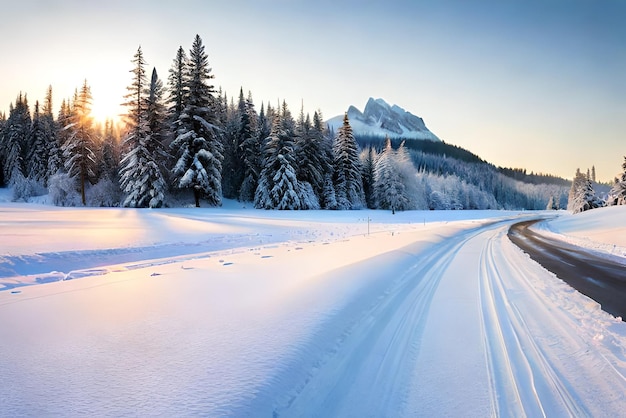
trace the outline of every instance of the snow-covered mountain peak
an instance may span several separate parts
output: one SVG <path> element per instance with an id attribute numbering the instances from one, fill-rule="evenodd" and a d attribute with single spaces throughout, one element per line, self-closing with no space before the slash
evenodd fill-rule
<path id="1" fill-rule="evenodd" d="M 350 123 L 356 135 L 367 135 L 384 137 L 426 140 L 439 141 L 439 138 L 426 128 L 423 119 L 414 115 L 397 105 L 390 105 L 384 100 L 380 98 L 377 99 L 369 98 L 363 112 L 351 104 L 347 112 Z M 338 115 L 327 122 L 330 128 L 336 131 L 343 124 L 343 115 Z"/>

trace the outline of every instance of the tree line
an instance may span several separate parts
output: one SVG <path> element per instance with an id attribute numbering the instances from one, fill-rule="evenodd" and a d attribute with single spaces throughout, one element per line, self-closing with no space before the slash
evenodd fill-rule
<path id="1" fill-rule="evenodd" d="M 48 193 L 53 203 L 60 205 L 159 207 L 184 204 L 220 206 L 223 198 L 252 202 L 259 209 L 341 209 L 378 208 L 393 210 L 420 209 L 543 209 L 551 196 L 561 201 L 568 199 L 565 186 L 554 184 L 529 184 L 509 178 L 467 151 L 433 143 L 431 147 L 387 140 L 383 144 L 356 138 L 347 115 L 337 132 L 329 132 L 319 110 L 311 116 L 301 111 L 295 118 L 285 102 L 276 106 L 263 103 L 257 112 L 251 93 L 244 97 L 242 88 L 235 100 L 213 86 L 213 77 L 201 38 L 196 36 L 188 53 L 181 47 L 176 51 L 165 85 L 154 68 L 150 72 L 140 46 L 132 59 L 132 80 L 123 99 L 127 111 L 121 128 L 110 122 L 97 127 L 90 114 L 92 96 L 86 80 L 70 100 L 63 100 L 57 119 L 52 115 L 52 88 L 48 89 L 43 105 L 36 104 L 31 116 L 26 95 L 20 94 L 7 115 L 0 115 L 0 185 L 12 185 L 15 199 Z M 432 152 L 447 152 L 452 155 L 436 155 Z"/>
<path id="2" fill-rule="evenodd" d="M 617 177 L 615 177 L 612 185 L 604 197 L 597 190 L 600 185 L 596 183 L 595 172 L 595 166 L 591 170 L 587 170 L 586 175 L 577 169 L 570 189 L 567 209 L 577 213 L 606 206 L 626 205 L 626 155 L 622 167 L 622 173 Z"/>

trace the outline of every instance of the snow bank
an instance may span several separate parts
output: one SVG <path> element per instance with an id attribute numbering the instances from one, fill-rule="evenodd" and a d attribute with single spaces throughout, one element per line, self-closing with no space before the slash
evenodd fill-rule
<path id="1" fill-rule="evenodd" d="M 592 210 L 576 214 L 562 213 L 558 217 L 544 221 L 536 225 L 535 229 L 554 238 L 582 247 L 586 248 L 610 258 L 623 261 L 626 256 L 626 206 L 612 206 Z"/>

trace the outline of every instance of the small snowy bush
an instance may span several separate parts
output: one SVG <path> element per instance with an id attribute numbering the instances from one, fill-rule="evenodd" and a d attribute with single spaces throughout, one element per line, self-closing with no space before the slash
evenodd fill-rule
<path id="1" fill-rule="evenodd" d="M 59 206 L 81 206 L 81 197 L 77 191 L 75 182 L 67 173 L 57 173 L 50 178 L 48 184 L 48 191 L 52 204 Z"/>
<path id="2" fill-rule="evenodd" d="M 37 181 L 29 178 L 25 178 L 24 176 L 20 174 L 13 181 L 13 193 L 12 200 L 17 201 L 21 200 L 26 201 L 31 197 L 40 196 L 44 195 L 46 191 L 45 187 Z"/>
<path id="3" fill-rule="evenodd" d="M 119 206 L 121 198 L 121 191 L 118 183 L 107 178 L 101 180 L 86 191 L 86 201 L 88 206 L 97 207 L 115 207 Z"/>

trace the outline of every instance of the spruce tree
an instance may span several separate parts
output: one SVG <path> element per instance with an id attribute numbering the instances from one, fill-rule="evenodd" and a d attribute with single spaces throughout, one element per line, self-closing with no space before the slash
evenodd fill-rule
<path id="1" fill-rule="evenodd" d="M 31 126 L 31 117 L 26 96 L 20 93 L 16 101 L 15 106 L 11 106 L 8 118 L 5 125 L 2 143 L 2 153 L 4 157 L 2 164 L 4 172 L 4 179 L 5 183 L 11 185 L 16 179 L 25 177 L 25 155 L 29 138 Z"/>
<path id="2" fill-rule="evenodd" d="M 334 183 L 338 208 L 341 209 L 358 209 L 362 208 L 365 200 L 364 195 L 360 161 L 358 153 L 358 147 L 346 112 L 344 117 L 343 124 L 338 130 L 333 149 L 334 155 Z"/>
<path id="3" fill-rule="evenodd" d="M 102 137 L 102 159 L 100 163 L 100 168 L 101 178 L 108 179 L 112 181 L 116 180 L 118 172 L 120 160 L 120 151 L 119 136 L 116 127 L 116 125 L 113 120 L 106 120 Z"/>
<path id="4" fill-rule="evenodd" d="M 134 99 L 130 101 L 131 108 L 129 114 L 136 116 L 129 120 L 129 134 L 125 140 L 126 152 L 120 163 L 120 184 L 125 197 L 122 205 L 130 207 L 144 207 L 157 208 L 163 206 L 167 189 L 167 184 L 164 174 L 163 162 L 167 160 L 168 156 L 164 149 L 163 142 L 165 135 L 166 109 L 163 100 L 163 86 L 157 75 L 156 69 L 153 69 L 150 83 L 148 88 L 140 88 L 143 71 L 140 49 L 135 57 L 134 82 L 128 89 L 134 97 L 136 89 L 140 89 Z"/>
<path id="5" fill-rule="evenodd" d="M 373 209 L 376 208 L 376 200 L 374 191 L 375 181 L 375 167 L 378 156 L 373 146 L 369 146 L 366 150 L 362 151 L 360 155 L 362 169 L 362 173 L 364 192 L 365 200 L 367 208 Z"/>
<path id="6" fill-rule="evenodd" d="M 27 156 L 27 177 L 43 185 L 46 185 L 48 171 L 49 149 L 49 142 L 48 133 L 46 129 L 44 118 L 40 112 L 39 102 L 36 101 L 30 133 L 30 137 L 29 141 L 30 145 Z"/>
<path id="7" fill-rule="evenodd" d="M 294 166 L 296 165 L 293 139 L 284 128 L 290 124 L 284 122 L 279 114 L 275 114 L 270 135 L 264 147 L 264 157 L 263 168 L 260 175 L 259 182 L 255 195 L 255 207 L 265 209 L 296 210 L 301 208 L 299 193 L 299 186 Z"/>
<path id="8" fill-rule="evenodd" d="M 223 196 L 232 199 L 239 198 L 241 187 L 245 176 L 243 144 L 246 139 L 251 136 L 251 124 L 247 110 L 242 88 L 240 88 L 240 93 L 237 107 L 235 109 L 234 104 L 227 108 L 225 128 L 223 136 L 224 157 L 222 181 Z"/>
<path id="9" fill-rule="evenodd" d="M 54 118 L 52 106 L 52 87 L 49 85 L 42 109 L 42 119 L 43 127 L 47 141 L 47 150 L 48 162 L 46 170 L 46 182 L 54 175 L 63 168 L 62 150 L 59 141 L 59 126 L 57 122 Z"/>
<path id="10" fill-rule="evenodd" d="M 619 178 L 616 178 L 614 184 L 609 193 L 608 204 L 611 205 L 626 205 L 626 155 L 624 161 L 622 165 L 622 172 Z"/>
<path id="11" fill-rule="evenodd" d="M 173 170 L 177 187 L 181 189 L 193 189 L 195 203 L 198 208 L 202 196 L 211 206 L 220 206 L 222 201 L 221 177 L 223 158 L 223 148 L 219 137 L 220 131 L 214 108 L 215 106 L 214 87 L 208 83 L 213 77 L 208 66 L 208 59 L 200 36 L 196 35 L 190 54 L 188 69 L 185 79 L 185 85 L 188 95 L 185 101 L 184 109 L 177 122 L 177 135 L 171 146 L 176 153 L 177 160 Z"/>
<path id="12" fill-rule="evenodd" d="M 568 199 L 568 210 L 570 210 L 574 213 L 578 213 L 604 206 L 604 202 L 598 198 L 593 188 L 593 185 L 590 176 L 582 174 L 578 168 L 573 180 Z"/>
<path id="13" fill-rule="evenodd" d="M 171 141 L 175 138 L 177 129 L 177 123 L 184 108 L 187 92 L 185 82 L 185 78 L 187 71 L 188 59 L 184 49 L 180 46 L 173 61 L 172 65 L 169 71 L 168 82 L 168 94 L 167 103 L 169 104 L 168 113 L 168 119 L 170 131 L 172 135 Z"/>
<path id="14" fill-rule="evenodd" d="M 86 206 L 86 195 L 85 197 L 86 185 L 88 182 L 93 183 L 96 177 L 96 162 L 94 150 L 94 144 L 97 138 L 96 133 L 93 127 L 93 119 L 91 115 L 91 104 L 92 98 L 90 88 L 85 80 L 80 90 L 76 92 L 69 117 L 70 122 L 65 128 L 68 133 L 68 137 L 62 147 L 65 169 L 70 178 L 77 184 L 77 190 L 80 192 L 82 204 Z"/>
<path id="15" fill-rule="evenodd" d="M 374 193 L 378 208 L 392 210 L 393 213 L 396 210 L 405 210 L 409 208 L 409 200 L 406 194 L 406 187 L 401 178 L 396 154 L 393 149 L 389 137 L 387 137 L 385 148 L 377 160 L 375 166 Z"/>
<path id="16" fill-rule="evenodd" d="M 298 164 L 297 165 L 297 172 L 298 180 L 304 185 L 309 184 L 314 194 L 308 200 L 313 199 L 318 202 L 324 203 L 324 196 L 325 176 L 332 171 L 330 156 L 332 151 L 328 146 L 317 111 L 314 115 L 314 123 L 311 122 L 309 115 L 305 117 L 302 111 L 297 126 L 297 132 L 295 145 Z M 312 206 L 321 206 L 319 204 Z"/>
<path id="17" fill-rule="evenodd" d="M 240 105 L 240 125 L 239 136 L 241 143 L 241 148 L 243 180 L 239 190 L 239 199 L 243 201 L 253 201 L 261 169 L 261 142 L 259 137 L 258 122 L 258 116 L 255 110 L 251 95 L 249 94 L 242 109 Z"/>

